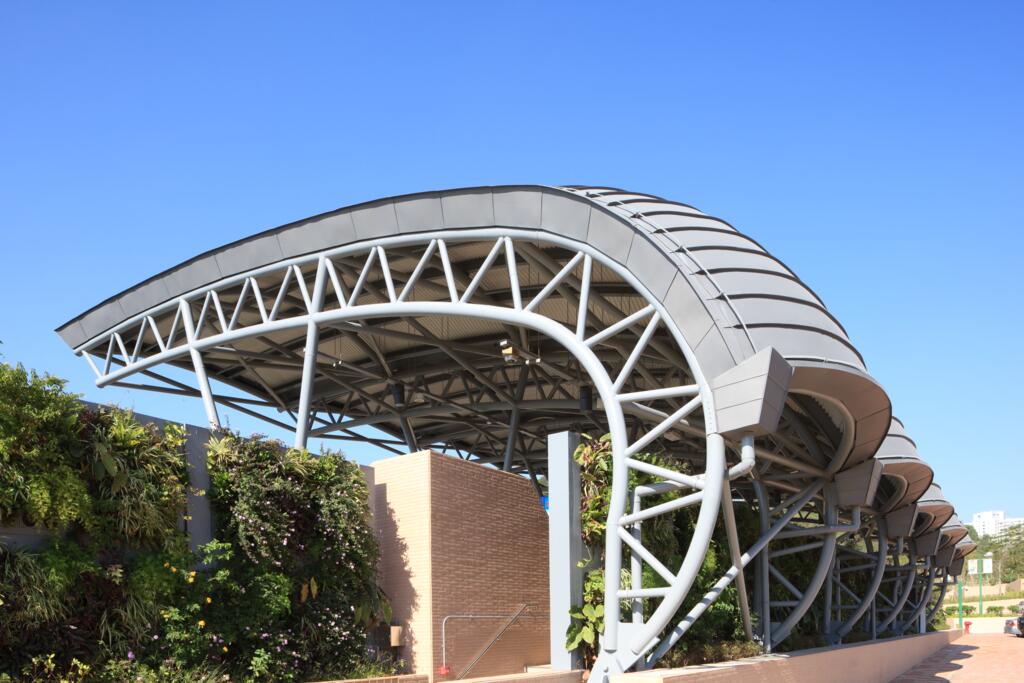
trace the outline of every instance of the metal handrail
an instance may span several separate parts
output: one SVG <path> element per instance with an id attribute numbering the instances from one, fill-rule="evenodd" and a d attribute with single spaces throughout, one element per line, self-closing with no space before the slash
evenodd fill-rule
<path id="1" fill-rule="evenodd" d="M 524 603 L 509 617 L 498 631 L 484 647 L 479 651 L 462 672 L 456 676 L 456 680 L 463 679 L 487 653 L 493 646 L 504 634 L 520 617 L 527 608 L 527 604 Z"/>

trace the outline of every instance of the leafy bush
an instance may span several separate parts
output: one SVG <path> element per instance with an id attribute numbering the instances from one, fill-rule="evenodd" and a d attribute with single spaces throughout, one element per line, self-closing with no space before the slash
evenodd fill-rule
<path id="1" fill-rule="evenodd" d="M 57 379 L 0 363 L 0 523 L 11 525 L 25 520 L 47 528 L 54 534 L 48 546 L 37 552 L 13 551 L 0 547 L 0 595 L 5 615 L 0 621 L 0 672 L 36 677 L 71 675 L 81 667 L 93 667 L 104 658 L 121 656 L 140 639 L 152 632 L 163 600 L 173 600 L 173 594 L 145 580 L 167 556 L 186 562 L 186 537 L 176 528 L 185 511 L 186 474 L 181 427 L 161 430 L 139 424 L 129 412 L 117 409 L 87 410 Z"/>
<path id="2" fill-rule="evenodd" d="M 972 615 L 976 611 L 976 607 L 973 605 L 968 605 L 966 603 L 963 607 L 963 614 L 967 616 Z"/>
<path id="3" fill-rule="evenodd" d="M 41 376 L 22 367 L 0 364 L 0 523 L 9 524 L 25 518 L 30 522 L 40 522 L 61 530 L 74 522 L 87 522 L 90 515 L 90 502 L 86 488 L 76 473 L 82 448 L 79 417 L 82 407 L 75 395 L 64 392 L 64 381 L 47 375 Z"/>
<path id="4" fill-rule="evenodd" d="M 366 632 L 375 622 L 390 619 L 389 607 L 376 585 L 377 546 L 368 522 L 367 491 L 359 467 L 330 452 L 317 457 L 264 438 L 220 434 L 209 443 L 209 465 L 219 538 L 193 557 L 178 525 L 185 515 L 187 483 L 183 429 L 172 425 L 162 430 L 140 424 L 129 412 L 117 409 L 87 410 L 56 379 L 0 364 L 0 523 L 11 524 L 22 520 L 48 527 L 54 534 L 48 546 L 37 552 L 12 551 L 0 545 L 0 681 L 182 681 L 290 681 L 344 676 L 354 671 L 394 672 L 397 663 L 365 657 Z"/>
<path id="5" fill-rule="evenodd" d="M 956 604 L 951 606 L 946 606 L 943 610 L 945 614 L 949 617 L 955 617 L 959 612 L 959 608 Z"/>
<path id="6" fill-rule="evenodd" d="M 986 614 L 993 616 L 1002 616 L 1004 609 L 1002 606 L 990 606 L 986 608 Z"/>
<path id="7" fill-rule="evenodd" d="M 208 559 L 217 569 L 204 577 L 199 589 L 214 600 L 207 606 L 197 602 L 208 616 L 205 634 L 216 646 L 221 640 L 236 653 L 225 664 L 233 675 L 267 675 L 277 680 L 296 680 L 309 676 L 330 677 L 341 675 L 360 665 L 364 657 L 366 631 L 377 621 L 390 619 L 389 609 L 376 584 L 377 545 L 368 521 L 367 490 L 359 467 L 330 452 L 316 457 L 265 438 L 223 434 L 210 441 L 211 498 L 221 525 L 221 536 L 232 541 L 214 546 Z"/>

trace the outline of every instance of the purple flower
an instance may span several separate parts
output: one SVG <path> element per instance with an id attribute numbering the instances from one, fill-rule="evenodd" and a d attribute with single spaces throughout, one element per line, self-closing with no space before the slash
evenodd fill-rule
<path id="1" fill-rule="evenodd" d="M 127 653 L 127 658 L 130 662 L 135 660 L 135 655 L 133 651 L 129 650 Z"/>

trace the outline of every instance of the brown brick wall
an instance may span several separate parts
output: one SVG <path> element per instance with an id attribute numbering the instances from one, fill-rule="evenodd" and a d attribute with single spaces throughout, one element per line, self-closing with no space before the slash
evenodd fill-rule
<path id="1" fill-rule="evenodd" d="M 434 453 L 423 452 L 376 462 L 372 468 L 375 525 L 381 538 L 381 584 L 391 599 L 395 622 L 404 625 L 402 654 L 416 673 L 429 674 L 436 680 L 455 678 L 522 604 L 528 605 L 522 616 L 469 672 L 474 677 L 521 673 L 527 666 L 548 662 L 548 595 L 547 518 L 528 479 Z M 445 652 L 451 675 L 435 675 L 442 662 L 442 623 L 451 614 L 446 630 Z M 471 620 L 456 615 L 475 615 Z"/>
<path id="2" fill-rule="evenodd" d="M 433 603 L 432 607 L 435 638 L 435 662 L 441 662 L 440 629 L 445 616 L 458 614 L 513 615 L 523 603 L 528 607 L 522 616 L 471 670 L 471 677 L 523 672 L 525 666 L 548 663 L 548 521 L 530 481 L 523 477 L 449 457 L 434 455 L 432 461 Z M 446 646 L 448 663 L 454 678 L 504 625 L 505 618 L 472 620 L 449 620 Z"/>

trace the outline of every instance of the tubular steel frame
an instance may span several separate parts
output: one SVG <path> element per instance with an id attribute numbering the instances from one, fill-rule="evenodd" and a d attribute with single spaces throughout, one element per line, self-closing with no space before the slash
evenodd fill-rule
<path id="1" fill-rule="evenodd" d="M 847 433 L 827 458 L 798 416 L 792 417 L 798 455 L 756 445 L 752 433 L 728 444 L 716 428 L 714 394 L 675 321 L 631 272 L 586 244 L 546 232 L 506 228 L 484 228 L 389 236 L 289 259 L 216 282 L 149 309 L 75 349 L 94 368 L 98 387 L 117 385 L 201 397 L 210 425 L 219 427 L 218 403 L 294 431 L 296 447 L 305 447 L 310 436 L 368 440 L 395 452 L 422 447 L 410 422 L 416 417 L 455 414 L 467 408 L 442 402 L 406 409 L 399 402 L 375 415 L 336 418 L 317 401 L 316 379 L 323 375 L 319 340 L 323 328 L 345 329 L 348 333 L 386 333 L 374 320 L 436 318 L 489 320 L 519 331 L 532 330 L 557 343 L 583 368 L 596 393 L 594 409 L 603 412 L 612 443 L 613 479 L 605 549 L 605 629 L 596 670 L 601 677 L 635 667 L 650 667 L 677 642 L 731 582 L 736 581 L 744 628 L 749 637 L 760 638 L 767 649 L 777 648 L 813 605 L 823 585 L 831 595 L 844 588 L 837 578 L 844 570 L 836 555 L 837 538 L 861 531 L 860 508 L 844 512 L 849 521 L 842 523 L 831 479 L 849 448 Z M 304 331 L 303 352 L 289 357 L 302 368 L 298 399 L 294 408 L 265 385 L 266 400 L 216 394 L 204 360 L 211 353 L 238 353 L 236 344 L 288 330 Z M 846 618 L 827 599 L 826 621 L 837 614 L 835 634 L 840 639 L 862 618 L 887 574 L 897 591 L 882 627 L 897 621 L 912 591 L 919 595 L 908 619 L 898 622 L 901 629 L 928 608 L 934 571 L 913 591 L 917 571 L 897 566 L 875 571 L 872 589 Z M 700 506 L 692 538 L 678 569 L 669 569 L 641 541 L 642 522 L 687 506 Z M 569 410 L 580 404 L 569 399 L 522 400 L 528 373 L 524 370 L 514 391 L 492 388 L 499 400 L 474 404 L 476 413 L 509 413 L 508 438 L 493 460 L 507 470 L 513 466 L 522 412 L 539 407 Z M 644 304 L 598 331 L 588 326 L 594 265 L 613 271 Z M 632 457 L 672 431 L 704 438 L 703 472 L 698 476 L 648 464 Z M 670 623 L 697 579 L 721 510 L 733 564 L 678 624 Z M 641 359 L 662 329 L 678 348 L 693 383 L 658 386 L 631 379 L 646 373 Z M 536 244 L 553 245 L 573 254 L 535 295 L 527 297 L 518 279 L 523 257 Z M 563 290 L 575 268 L 581 267 L 575 326 L 546 316 L 539 309 L 547 297 Z M 818 553 L 817 568 L 807 587 L 795 587 L 772 565 L 774 559 L 798 553 Z M 760 538 L 742 550 L 733 511 L 734 496 L 756 503 L 761 516 Z M 491 245 L 473 278 L 456 276 L 447 247 L 471 242 Z M 621 351 L 623 363 L 614 377 L 594 350 L 626 331 L 637 339 Z M 417 298 L 422 273 L 437 260 L 443 273 L 442 300 Z M 197 380 L 195 389 L 152 371 L 155 366 L 188 358 Z M 388 250 L 422 249 L 416 267 L 403 281 L 389 267 Z M 507 305 L 477 297 L 486 278 L 499 274 L 512 297 Z M 396 421 L 401 427 L 402 441 L 364 436 L 356 428 Z M 363 259 L 349 290 L 337 261 Z M 629 471 L 652 474 L 659 482 L 629 491 Z M 643 587 L 644 564 L 654 570 L 668 584 L 663 588 Z M 434 339 L 459 366 L 473 373 L 450 340 Z M 685 495 L 645 509 L 643 497 L 671 491 Z M 757 559 L 752 610 L 744 569 Z M 271 303 L 259 287 L 265 277 L 281 283 Z M 630 558 L 630 585 L 620 586 L 624 547 Z M 772 600 L 772 582 L 791 592 L 793 600 Z M 628 433 L 626 414 L 642 419 L 643 433 Z M 292 416 L 293 425 L 255 410 L 271 408 Z M 140 374 L 165 383 L 161 386 L 131 383 L 127 379 Z M 373 273 L 379 274 L 374 302 L 364 302 Z M 887 548 L 882 521 L 878 521 L 879 555 L 883 561 Z M 293 290 L 302 299 L 297 312 L 282 304 Z M 779 542 L 804 536 L 812 541 L 775 548 Z M 620 603 L 631 604 L 631 621 L 622 622 Z M 643 601 L 659 601 L 646 621 Z M 399 397 L 407 387 L 396 379 L 391 385 Z M 522 460 L 537 485 L 529 459 Z M 729 466 L 727 449 L 739 457 Z M 242 287 L 233 308 L 226 304 Z M 773 611 L 784 615 L 773 623 Z"/>

